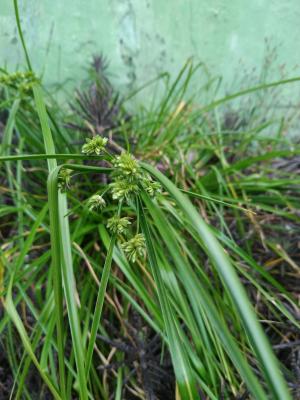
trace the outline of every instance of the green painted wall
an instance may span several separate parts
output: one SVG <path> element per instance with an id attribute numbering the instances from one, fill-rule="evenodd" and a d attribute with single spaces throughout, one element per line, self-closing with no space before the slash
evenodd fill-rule
<path id="1" fill-rule="evenodd" d="M 43 71 L 46 83 L 62 83 L 68 81 L 73 85 L 82 78 L 84 67 L 93 54 L 101 52 L 110 60 L 110 67 L 114 83 L 123 88 L 139 85 L 162 71 L 177 72 L 187 58 L 192 56 L 198 61 L 204 61 L 213 74 L 221 74 L 229 86 L 245 66 L 248 70 L 254 67 L 260 69 L 266 53 L 265 39 L 269 40 L 271 48 L 276 47 L 278 58 L 274 63 L 275 67 L 285 64 L 289 75 L 300 74 L 300 0 L 124 0 L 19 0 L 23 28 L 34 67 L 39 71 Z M 12 0 L 0 0 L 0 54 L 1 64 L 5 63 L 12 68 L 24 61 L 17 36 L 12 4 Z"/>

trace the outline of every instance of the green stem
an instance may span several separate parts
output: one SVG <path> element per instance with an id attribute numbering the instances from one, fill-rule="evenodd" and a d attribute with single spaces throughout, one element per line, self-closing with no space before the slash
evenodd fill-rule
<path id="1" fill-rule="evenodd" d="M 89 372 L 91 365 L 92 357 L 98 329 L 100 322 L 104 301 L 106 291 L 110 273 L 112 261 L 112 256 L 115 243 L 116 239 L 115 233 L 111 238 L 108 251 L 102 273 L 102 275 L 97 297 L 92 325 L 89 343 L 87 352 L 86 361 L 86 376 L 88 377 Z"/>
<path id="2" fill-rule="evenodd" d="M 89 156 L 78 154 L 53 154 L 49 153 L 51 154 L 43 154 L 25 155 L 1 156 L 0 158 L 0 162 L 3 161 L 7 161 L 28 160 L 40 160 L 55 159 L 60 160 L 58 159 L 65 160 L 79 159 L 86 160 L 102 160 L 105 158 L 102 156 Z"/>
<path id="3" fill-rule="evenodd" d="M 91 365 L 92 358 L 94 346 L 95 344 L 96 336 L 100 321 L 104 302 L 104 299 L 107 287 L 110 272 L 112 261 L 113 251 L 116 239 L 115 233 L 111 238 L 108 251 L 103 269 L 101 280 L 98 292 L 94 314 L 89 343 L 87 352 L 86 365 L 86 376 L 88 377 L 89 372 Z M 120 201 L 118 207 L 118 216 L 120 216 L 122 207 L 122 201 Z"/>
<path id="4" fill-rule="evenodd" d="M 17 26 L 18 31 L 22 45 L 26 60 L 27 64 L 29 70 L 32 71 L 32 68 L 29 56 L 27 50 L 23 34 L 21 26 L 20 17 L 19 15 L 18 2 L 17 0 L 14 0 L 14 7 L 15 15 Z"/>
<path id="5" fill-rule="evenodd" d="M 60 386 L 63 399 L 66 399 L 66 395 L 65 391 L 66 387 L 65 375 L 64 352 L 64 333 L 63 310 L 63 287 L 61 269 L 60 240 L 61 242 L 60 232 L 57 228 L 59 224 L 59 215 L 57 178 L 59 170 L 59 167 L 52 172 L 54 178 L 48 180 L 48 196 L 50 219 L 51 241 L 52 257 L 53 279 L 53 284 L 56 312 L 57 335 L 58 357 L 59 364 Z M 50 179 L 51 174 L 49 176 Z"/>

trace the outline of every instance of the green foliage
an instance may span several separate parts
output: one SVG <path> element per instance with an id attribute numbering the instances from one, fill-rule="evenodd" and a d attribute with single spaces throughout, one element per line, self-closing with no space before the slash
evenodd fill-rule
<path id="1" fill-rule="evenodd" d="M 300 279 L 295 250 L 299 234 L 299 146 L 284 135 L 290 124 L 264 103 L 285 81 L 258 85 L 215 100 L 216 80 L 210 80 L 200 91 L 203 106 L 187 95 L 198 68 L 188 62 L 173 83 L 165 79 L 167 90 L 161 101 L 136 111 L 132 118 L 114 125 L 110 137 L 93 136 L 84 143 L 65 123 L 71 117 L 45 95 L 37 80 L 33 85 L 34 104 L 30 97 L 20 102 L 10 90 L 4 92 L 0 110 L 9 116 L 2 121 L 5 127 L 0 161 L 1 195 L 0 231 L 3 242 L 0 255 L 0 289 L 7 313 L 0 318 L 0 330 L 14 382 L 10 395 L 14 398 L 36 398 L 29 379 L 33 363 L 37 376 L 38 398 L 48 390 L 55 399 L 126 398 L 129 394 L 146 399 L 170 382 L 174 397 L 174 379 L 182 399 L 232 399 L 241 396 L 247 398 L 289 400 L 293 395 L 286 382 L 292 386 L 296 380 L 288 359 L 277 359 L 276 347 L 296 341 L 300 326 L 297 318 L 298 306 L 290 280 Z M 256 95 L 256 111 L 245 121 L 242 103 L 230 103 L 236 112 L 234 127 L 228 123 L 228 102 L 242 97 L 246 101 Z M 110 151 L 113 138 L 122 136 L 127 148 L 115 153 Z M 152 381 L 153 363 L 163 381 Z M 136 353 L 125 353 L 132 344 L 136 346 Z M 169 355 L 172 362 L 171 373 L 167 366 Z"/>

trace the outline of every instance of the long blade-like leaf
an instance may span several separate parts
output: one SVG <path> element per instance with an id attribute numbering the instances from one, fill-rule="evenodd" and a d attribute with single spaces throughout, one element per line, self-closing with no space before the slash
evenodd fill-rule
<path id="1" fill-rule="evenodd" d="M 103 270 L 97 298 L 95 308 L 89 342 L 86 359 L 86 373 L 88 377 L 88 375 L 91 364 L 93 351 L 95 343 L 97 331 L 99 326 L 100 321 L 102 312 L 105 295 L 109 277 L 111 266 L 112 261 L 113 249 L 115 244 L 116 236 L 114 235 L 111 239 Z"/>
<path id="2" fill-rule="evenodd" d="M 155 168 L 145 163 L 141 163 L 143 168 L 158 180 L 174 198 L 190 223 L 199 234 L 203 243 L 207 253 L 217 269 L 234 303 L 253 346 L 257 357 L 260 362 L 263 372 L 269 385 L 270 390 L 273 394 L 274 398 L 280 400 L 284 399 L 288 400 L 291 399 L 289 391 L 279 368 L 278 363 L 264 332 L 258 321 L 253 308 L 249 301 L 246 293 L 235 271 L 223 249 L 207 225 L 203 220 L 192 204 L 170 180 Z"/>
<path id="3" fill-rule="evenodd" d="M 176 377 L 181 395 L 183 399 L 196 399 L 198 396 L 196 389 L 193 373 L 188 359 L 186 355 L 185 349 L 182 345 L 178 331 L 178 322 L 170 310 L 170 306 L 168 298 L 157 262 L 157 258 L 148 225 L 142 208 L 140 205 L 139 210 L 141 221 L 142 230 L 145 236 L 151 269 L 157 286 L 157 291 L 161 307 L 169 342 L 169 346 L 171 354 Z"/>

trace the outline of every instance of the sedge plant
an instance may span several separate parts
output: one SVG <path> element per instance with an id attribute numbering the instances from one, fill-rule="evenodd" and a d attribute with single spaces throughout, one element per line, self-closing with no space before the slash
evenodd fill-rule
<path id="1" fill-rule="evenodd" d="M 270 344 L 270 337 L 283 337 L 279 324 L 286 320 L 296 331 L 300 325 L 295 315 L 297 304 L 293 295 L 261 261 L 253 249 L 258 244 L 267 251 L 276 251 L 277 257 L 263 262 L 272 268 L 279 259 L 298 269 L 290 255 L 266 236 L 259 223 L 260 211 L 270 214 L 275 222 L 284 217 L 294 233 L 299 218 L 296 212 L 299 180 L 296 174 L 275 173 L 274 158 L 298 157 L 299 149 L 273 139 L 269 151 L 256 150 L 255 143 L 268 141 L 260 133 L 267 127 L 265 122 L 257 123 L 246 132 L 223 130 L 218 112 L 220 105 L 243 96 L 299 80 L 299 78 L 256 86 L 208 103 L 204 108 L 194 107 L 191 101 L 183 101 L 195 69 L 187 63 L 160 103 L 115 127 L 119 134 L 124 133 L 127 149 L 110 150 L 111 139 L 92 130 L 92 135 L 83 139 L 80 148 L 73 140 L 73 133 L 64 123 L 59 110 L 45 101 L 45 92 L 33 72 L 22 33 L 15 0 L 18 28 L 30 71 L 12 75 L 4 71 L 2 109 L 7 111 L 0 158 L 3 199 L 1 233 L 8 237 L 1 247 L 0 281 L 1 297 L 6 312 L 0 319 L 0 335 L 4 333 L 14 380 L 10 396 L 17 399 L 34 397 L 27 377 L 34 366 L 41 380 L 39 396 L 49 392 L 54 399 L 109 399 L 112 395 L 120 400 L 125 392 L 140 398 L 151 398 L 153 387 L 145 384 L 147 373 L 143 372 L 144 391 L 140 389 L 140 377 L 131 374 L 125 351 L 117 350 L 118 342 L 108 346 L 118 327 L 131 341 L 145 342 L 145 328 L 134 333 L 129 323 L 133 311 L 137 313 L 154 338 L 159 337 L 159 361 L 163 376 L 168 376 L 164 356 L 169 353 L 175 378 L 177 396 L 182 399 L 219 398 L 237 398 L 241 395 L 256 399 L 290 399 L 290 372 L 278 361 Z M 278 324 L 269 324 L 267 336 L 261 322 L 264 311 L 255 306 L 254 293 Z M 134 150 L 130 152 L 130 131 Z M 117 363 L 110 362 L 115 355 Z"/>

